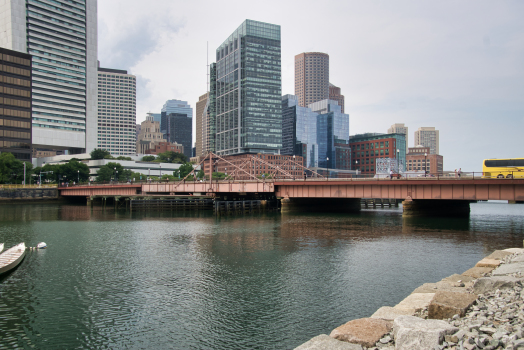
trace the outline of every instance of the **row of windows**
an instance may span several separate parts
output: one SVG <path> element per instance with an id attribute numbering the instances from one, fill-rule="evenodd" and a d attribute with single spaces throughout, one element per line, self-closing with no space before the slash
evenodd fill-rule
<path id="1" fill-rule="evenodd" d="M 379 144 L 380 144 L 380 148 L 384 148 L 384 145 L 387 149 L 389 146 L 389 141 L 385 141 L 380 142 L 370 143 L 361 144 L 357 144 L 356 146 L 356 150 L 359 150 L 379 148 Z M 355 147 L 355 145 L 352 146 Z"/>
<path id="2" fill-rule="evenodd" d="M 6 130 L 1 130 L 0 128 L 0 137 L 4 137 L 22 139 L 31 139 L 31 133 L 29 132 L 16 131 Z"/>
<path id="3" fill-rule="evenodd" d="M 74 128 L 68 127 L 59 126 L 51 125 L 47 125 L 35 123 L 33 123 L 33 126 L 36 127 L 48 128 L 65 130 L 72 131 L 76 131 L 85 132 L 85 129 Z"/>
<path id="4" fill-rule="evenodd" d="M 0 71 L 2 71 L 13 74 L 27 76 L 31 76 L 31 70 L 19 68 L 11 66 L 5 65 L 0 65 Z"/>
<path id="5" fill-rule="evenodd" d="M 4 104 L 9 105 L 26 108 L 31 108 L 31 102 L 29 101 L 25 101 L 16 99 L 0 97 L 0 104 Z"/>
<path id="6" fill-rule="evenodd" d="M 23 111 L 10 109 L 6 108 L 0 108 L 0 115 L 10 116 L 15 117 L 27 118 L 31 118 L 31 112 L 27 111 Z"/>
<path id="7" fill-rule="evenodd" d="M 30 87 L 31 86 L 31 82 L 32 81 L 23 79 L 6 76 L 0 75 L 0 82 L 9 84 L 22 86 L 26 87 Z"/>
<path id="8" fill-rule="evenodd" d="M 16 148 L 29 149 L 31 148 L 31 144 L 29 143 L 22 142 L 4 141 L 0 141 L 0 148 Z"/>
<path id="9" fill-rule="evenodd" d="M 13 120 L 5 119 L 1 119 L 0 117 L 0 126 L 14 127 L 27 129 L 31 128 L 31 122 Z"/>
<path id="10" fill-rule="evenodd" d="M 0 93 L 2 93 L 12 95 L 25 97 L 30 98 L 31 96 L 31 91 L 27 90 L 23 90 L 12 88 L 1 86 L 0 87 Z"/>
<path id="11" fill-rule="evenodd" d="M 18 57 L 9 55 L 10 54 L 1 54 L 0 57 L 3 61 L 9 62 L 26 66 L 30 66 L 31 65 L 31 61 L 28 59 Z"/>

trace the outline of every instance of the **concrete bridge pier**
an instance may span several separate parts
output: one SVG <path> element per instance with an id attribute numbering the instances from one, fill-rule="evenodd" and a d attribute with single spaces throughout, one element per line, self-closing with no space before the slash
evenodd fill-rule
<path id="1" fill-rule="evenodd" d="M 281 198 L 281 212 L 336 212 L 340 213 L 355 212 L 359 212 L 361 208 L 361 198 Z"/>
<path id="2" fill-rule="evenodd" d="M 432 200 L 428 199 L 414 200 L 408 199 L 402 202 L 403 206 L 403 217 L 426 216 L 460 217 L 468 217 L 470 213 L 470 207 L 469 205 L 470 201 L 466 200 Z"/>

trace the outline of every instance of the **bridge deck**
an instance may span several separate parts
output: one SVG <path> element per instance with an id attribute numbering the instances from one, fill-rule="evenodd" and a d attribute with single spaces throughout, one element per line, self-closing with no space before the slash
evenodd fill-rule
<path id="1" fill-rule="evenodd" d="M 467 200 L 507 200 L 524 201 L 524 179 L 449 179 L 419 178 L 417 179 L 328 179 L 289 180 L 260 182 L 254 181 L 223 181 L 210 183 L 202 182 L 191 182 L 102 185 L 63 187 L 59 188 L 62 196 L 92 196 L 96 195 L 119 196 L 173 194 L 237 193 L 241 194 L 256 193 L 275 193 L 277 197 L 300 198 L 386 198 L 405 199 L 409 197 L 413 199 L 444 199 Z"/>

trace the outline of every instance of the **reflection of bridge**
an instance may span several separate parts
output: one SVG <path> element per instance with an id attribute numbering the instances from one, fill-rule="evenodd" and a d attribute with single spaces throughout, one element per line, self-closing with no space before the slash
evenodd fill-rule
<path id="1" fill-rule="evenodd" d="M 265 195 L 275 196 L 282 199 L 283 209 L 318 210 L 356 210 L 360 208 L 360 198 L 384 198 L 405 200 L 404 205 L 405 214 L 414 213 L 440 213 L 453 214 L 469 212 L 469 202 L 480 200 L 495 200 L 524 201 L 524 179 L 419 179 L 382 179 L 324 179 L 261 181 L 231 181 L 156 183 L 80 186 L 60 188 L 60 195 L 68 197 L 116 196 L 120 197 L 149 196 L 177 196 L 200 195 L 214 197 L 234 197 L 238 198 Z"/>

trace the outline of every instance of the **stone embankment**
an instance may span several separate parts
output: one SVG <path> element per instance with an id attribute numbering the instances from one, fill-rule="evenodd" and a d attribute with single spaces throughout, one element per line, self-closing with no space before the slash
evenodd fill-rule
<path id="1" fill-rule="evenodd" d="M 524 249 L 514 248 L 494 252 L 461 275 L 455 274 L 436 283 L 427 283 L 418 288 L 410 295 L 394 307 L 383 306 L 370 317 L 351 321 L 333 330 L 330 335 L 319 335 L 294 350 L 439 350 L 447 349 L 462 350 L 484 349 L 489 350 L 509 349 L 513 350 L 524 349 Z"/>

